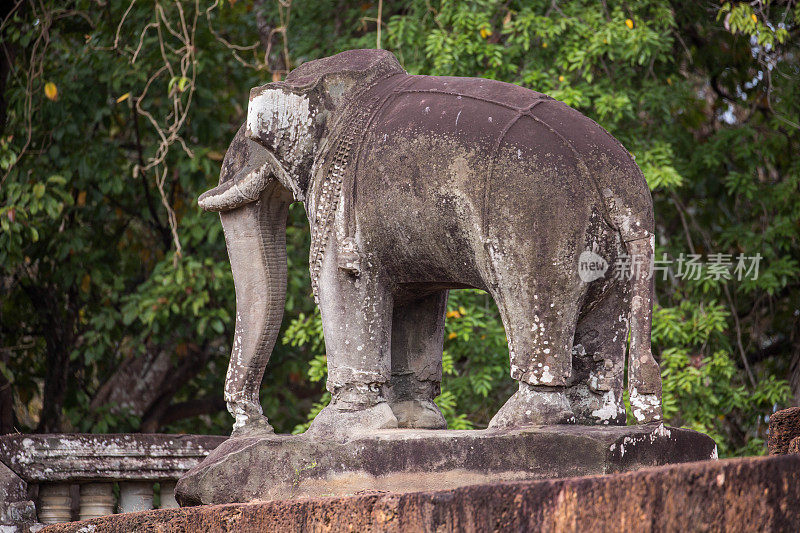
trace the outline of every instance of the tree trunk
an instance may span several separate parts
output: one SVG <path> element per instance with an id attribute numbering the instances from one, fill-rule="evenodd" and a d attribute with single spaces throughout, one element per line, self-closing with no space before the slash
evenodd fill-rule
<path id="1" fill-rule="evenodd" d="M 12 433 L 15 431 L 14 425 L 13 396 L 11 383 L 6 379 L 4 375 L 0 374 L 0 435 Z M 9 360 L 9 354 L 4 350 L 0 352 L 0 360 L 3 364 L 7 364 Z"/>
<path id="2" fill-rule="evenodd" d="M 67 291 L 64 300 L 60 300 L 51 293 L 46 286 L 27 286 L 25 289 L 40 319 L 40 325 L 45 342 L 47 367 L 45 377 L 42 410 L 36 432 L 43 433 L 61 432 L 64 428 L 63 409 L 70 373 L 70 354 L 75 342 L 76 312 L 70 303 L 75 301 L 74 291 Z"/>
<path id="3" fill-rule="evenodd" d="M 96 409 L 108 405 L 112 405 L 142 419 L 140 430 L 144 432 L 156 432 L 164 424 L 162 420 L 165 416 L 170 422 L 182 418 L 166 415 L 172 410 L 171 403 L 172 399 L 179 389 L 204 369 L 211 356 L 210 350 L 205 347 L 190 346 L 185 357 L 176 364 L 173 357 L 173 343 L 169 343 L 167 348 L 149 347 L 145 354 L 128 357 L 119 368 L 102 386 L 91 402 L 90 409 Z"/>

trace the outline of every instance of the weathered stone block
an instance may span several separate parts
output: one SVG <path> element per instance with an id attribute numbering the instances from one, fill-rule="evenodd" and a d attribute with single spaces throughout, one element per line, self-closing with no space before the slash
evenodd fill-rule
<path id="1" fill-rule="evenodd" d="M 745 531 L 796 531 L 800 520 L 800 456 L 747 458 L 669 466 L 616 475 L 563 479 L 508 482 L 479 485 L 445 491 L 398 494 L 372 494 L 350 497 L 233 504 L 162 510 L 111 516 L 90 521 L 50 526 L 42 533 L 115 532 L 190 533 L 212 531 L 234 531 L 238 533 L 275 532 L 372 531 L 405 532 L 463 531 L 468 532 L 504 531 L 578 532 L 589 531 L 701 531 L 722 532 Z"/>
<path id="2" fill-rule="evenodd" d="M 795 438 L 800 437 L 800 407 L 793 407 L 776 412 L 771 415 L 769 425 L 768 448 L 770 454 L 774 455 L 787 454 L 790 444 Z"/>
<path id="3" fill-rule="evenodd" d="M 33 502 L 28 500 L 27 493 L 27 483 L 0 461 L 0 532 L 15 531 L 12 528 L 35 522 L 35 510 Z"/>
<path id="4" fill-rule="evenodd" d="M 0 460 L 28 483 L 51 482 L 68 482 L 102 480 L 129 480 L 168 481 L 175 480 L 207 456 L 210 451 L 224 441 L 226 437 L 216 436 L 153 434 L 44 434 L 40 435 L 8 435 L 0 437 Z"/>
<path id="5" fill-rule="evenodd" d="M 332 441 L 300 435 L 273 435 L 230 439 L 213 451 L 206 460 L 191 470 L 177 483 L 176 496 L 182 505 L 208 504 L 328 496 L 341 496 L 373 491 L 402 493 L 411 491 L 447 489 L 488 482 L 601 474 L 634 470 L 644 467 L 716 458 L 716 444 L 707 436 L 690 430 L 671 428 L 656 423 L 639 426 L 549 426 L 512 430 L 449 431 L 397 429 L 375 432 L 346 442 Z"/>

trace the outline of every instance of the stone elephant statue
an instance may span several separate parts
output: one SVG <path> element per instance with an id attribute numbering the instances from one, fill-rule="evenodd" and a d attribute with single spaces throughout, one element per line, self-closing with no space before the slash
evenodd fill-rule
<path id="1" fill-rule="evenodd" d="M 486 79 L 408 75 L 389 51 L 355 50 L 300 65 L 282 80 L 252 89 L 246 122 L 238 131 L 223 161 L 219 186 L 199 197 L 201 208 L 220 212 L 236 289 L 236 330 L 224 396 L 235 419 L 234 434 L 271 428 L 259 405 L 258 390 L 281 324 L 286 286 L 285 225 L 289 203 L 303 201 L 311 228 L 310 269 L 314 295 L 321 311 L 328 362 L 328 387 L 333 399 L 311 424 L 310 432 L 342 435 L 356 431 L 398 427 L 445 428 L 447 423 L 432 400 L 440 393 L 442 348 L 448 289 L 482 288 L 495 299 L 507 333 L 512 376 L 520 387 L 492 419 L 490 428 L 567 423 L 624 424 L 626 415 L 622 394 L 629 331 L 628 387 L 635 418 L 642 423 L 661 418 L 660 370 L 650 351 L 653 284 L 648 273 L 653 263 L 654 230 L 652 200 L 644 177 L 627 150 L 599 125 L 557 100 L 519 86 Z M 612 276 L 607 266 L 633 257 L 641 275 Z M 606 265 L 587 277 L 579 269 L 588 256 Z"/>

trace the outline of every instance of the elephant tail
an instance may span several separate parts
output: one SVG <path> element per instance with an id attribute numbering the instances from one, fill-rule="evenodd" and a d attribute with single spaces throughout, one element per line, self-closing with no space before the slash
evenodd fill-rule
<path id="1" fill-rule="evenodd" d="M 638 267 L 633 269 L 630 314 L 630 339 L 628 355 L 628 388 L 633 414 L 639 423 L 655 421 L 662 419 L 661 402 L 661 379 L 659 366 L 652 353 L 651 344 L 651 334 L 654 288 L 654 281 L 651 275 L 654 257 L 654 236 L 626 242 L 626 246 L 631 262 Z"/>
<path id="2" fill-rule="evenodd" d="M 654 264 L 654 220 L 651 202 L 646 202 L 643 209 L 635 210 L 628 207 L 607 188 L 603 192 L 608 216 L 616 227 L 625 246 L 630 267 L 631 300 L 629 316 L 630 324 L 630 340 L 628 354 L 628 389 L 634 416 L 639 423 L 662 420 L 661 398 L 662 386 L 659 366 L 652 353 L 651 342 L 651 334 L 654 294 L 653 268 Z"/>

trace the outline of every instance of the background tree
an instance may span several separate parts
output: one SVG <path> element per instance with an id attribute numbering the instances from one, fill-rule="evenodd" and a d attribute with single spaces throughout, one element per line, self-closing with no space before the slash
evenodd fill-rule
<path id="1" fill-rule="evenodd" d="M 673 262 L 671 275 L 658 279 L 653 341 L 664 377 L 665 413 L 670 423 L 706 431 L 719 441 L 722 454 L 760 453 L 768 413 L 800 398 L 800 246 L 798 242 L 800 164 L 797 159 L 800 115 L 799 12 L 796 2 L 692 3 L 646 0 L 622 2 L 489 0 L 384 2 L 380 21 L 377 3 L 309 0 L 250 1 L 38 2 L 18 0 L 3 14 L 0 116 L 7 116 L 0 142 L 0 280 L 2 284 L 0 418 L 3 430 L 30 430 L 226 432 L 230 423 L 220 396 L 233 325 L 233 289 L 218 220 L 197 210 L 195 196 L 216 182 L 221 156 L 245 114 L 249 87 L 276 79 L 304 61 L 349 49 L 376 46 L 378 23 L 382 28 L 381 44 L 394 51 L 409 73 L 494 77 L 545 92 L 591 116 L 625 144 L 645 172 L 656 206 L 658 256 Z M 265 409 L 278 430 L 298 430 L 324 403 L 324 345 L 307 278 L 308 233 L 302 206 L 292 207 L 288 232 L 290 274 L 284 341 L 273 354 L 261 394 Z M 491 299 L 477 291 L 453 291 L 448 313 L 443 394 L 437 400 L 452 427 L 482 427 L 511 392 L 504 332 Z M 762 255 L 757 279 L 725 279 L 709 254 L 728 254 L 734 268 L 737 255 Z M 697 280 L 677 275 L 691 253 L 703 259 Z"/>

